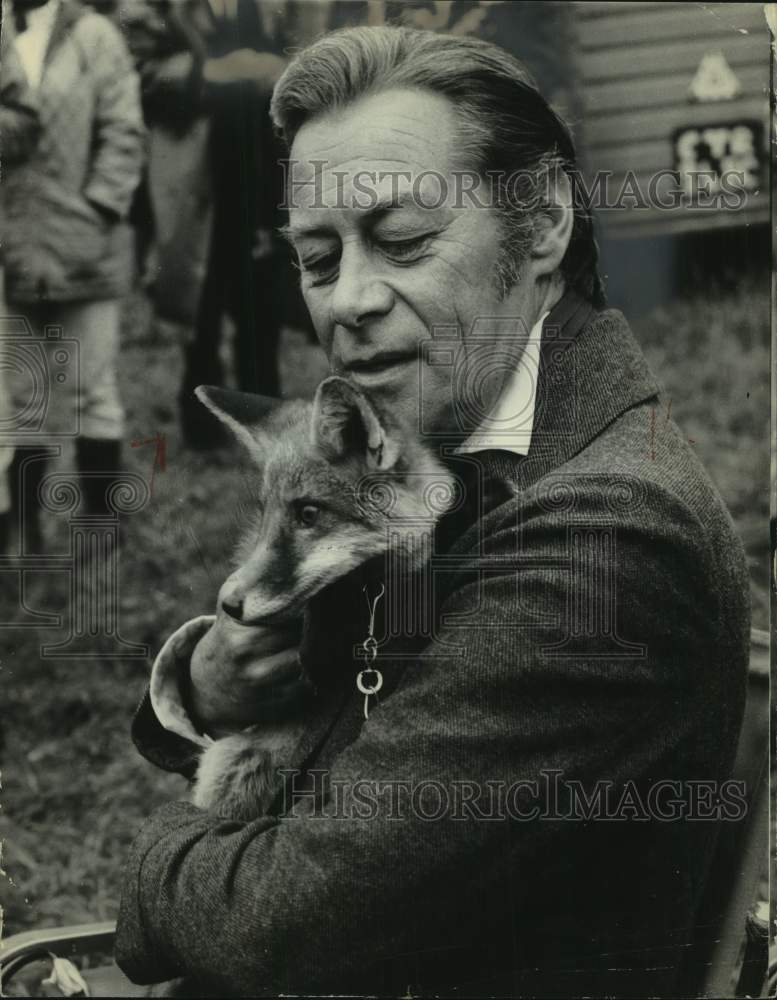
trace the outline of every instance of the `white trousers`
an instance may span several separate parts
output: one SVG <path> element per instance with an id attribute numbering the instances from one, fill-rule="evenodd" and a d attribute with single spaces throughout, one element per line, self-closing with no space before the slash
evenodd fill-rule
<path id="1" fill-rule="evenodd" d="M 0 513 L 10 507 L 6 472 L 16 446 L 64 443 L 78 436 L 106 440 L 120 440 L 124 434 L 124 414 L 119 395 L 116 373 L 119 347 L 120 303 L 119 299 L 81 302 L 5 305 L 0 313 Z"/>
<path id="2" fill-rule="evenodd" d="M 12 438 L 15 444 L 41 444 L 78 436 L 108 440 L 120 440 L 124 433 L 124 413 L 119 397 L 116 373 L 119 342 L 120 302 L 116 300 L 16 306 L 9 304 L 0 337 L 0 369 L 4 369 L 7 401 L 4 439 Z"/>

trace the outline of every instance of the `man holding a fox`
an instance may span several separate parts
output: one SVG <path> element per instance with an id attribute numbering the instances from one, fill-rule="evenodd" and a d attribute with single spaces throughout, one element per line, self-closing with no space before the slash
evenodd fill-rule
<path id="1" fill-rule="evenodd" d="M 201 389 L 199 398 L 235 432 L 257 462 L 257 511 L 234 573 L 221 589 L 217 615 L 188 622 L 167 643 L 133 724 L 134 741 L 151 761 L 195 780 L 195 801 L 170 804 L 150 817 L 135 841 L 126 872 L 117 943 L 118 964 L 138 984 L 182 979 L 181 996 L 270 996 L 278 993 L 495 996 L 674 996 L 689 980 L 684 959 L 696 938 L 698 911 L 721 822 L 735 819 L 729 780 L 742 716 L 749 630 L 748 585 L 742 550 L 722 500 L 674 423 L 651 421 L 660 393 L 622 314 L 605 308 L 591 220 L 574 184 L 575 154 L 570 133 L 513 57 L 482 41 L 398 28 L 360 28 L 325 36 L 295 57 L 275 88 L 271 114 L 289 150 L 288 234 L 298 257 L 303 295 L 333 371 L 312 402 L 273 406 L 257 398 Z M 707 812 L 699 809 L 698 784 L 711 788 Z"/>

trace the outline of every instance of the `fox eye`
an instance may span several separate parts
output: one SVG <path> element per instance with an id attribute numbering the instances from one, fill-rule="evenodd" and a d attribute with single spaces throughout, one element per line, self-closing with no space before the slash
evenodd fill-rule
<path id="1" fill-rule="evenodd" d="M 318 519 L 320 512 L 320 507 L 314 504 L 307 502 L 296 503 L 296 516 L 299 523 L 302 527 L 309 528 L 314 526 Z"/>

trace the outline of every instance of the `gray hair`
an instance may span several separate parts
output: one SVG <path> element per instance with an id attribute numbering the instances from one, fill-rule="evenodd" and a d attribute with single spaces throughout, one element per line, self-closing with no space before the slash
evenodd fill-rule
<path id="1" fill-rule="evenodd" d="M 288 149 L 302 125 L 316 116 L 344 106 L 361 97 L 392 88 L 422 88 L 449 98 L 458 120 L 458 145 L 463 161 L 493 182 L 496 206 L 502 210 L 503 234 L 498 281 L 503 295 L 509 291 L 532 244 L 537 219 L 546 202 L 543 196 L 551 172 L 562 169 L 570 178 L 573 195 L 574 219 L 572 236 L 561 267 L 568 284 L 596 305 L 604 305 L 605 297 L 598 271 L 598 254 L 591 215 L 574 180 L 577 169 L 575 148 L 569 127 L 543 98 L 529 73 L 519 61 L 500 48 L 482 40 L 396 26 L 347 28 L 327 34 L 297 54 L 277 83 L 271 103 L 271 115 L 275 126 Z"/>

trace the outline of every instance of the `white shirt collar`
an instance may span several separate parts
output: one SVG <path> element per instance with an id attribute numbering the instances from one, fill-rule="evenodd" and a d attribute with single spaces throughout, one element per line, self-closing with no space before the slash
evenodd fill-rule
<path id="1" fill-rule="evenodd" d="M 49 0 L 47 2 L 38 7 L 27 10 L 26 13 L 27 30 L 37 30 L 43 25 L 52 23 L 60 0 Z"/>
<path id="2" fill-rule="evenodd" d="M 15 37 L 14 44 L 31 88 L 35 89 L 39 87 L 43 70 L 43 65 L 59 5 L 60 0 L 49 0 L 45 4 L 26 12 L 26 28 Z"/>
<path id="3" fill-rule="evenodd" d="M 535 415 L 542 327 L 550 311 L 546 311 L 533 326 L 517 367 L 508 381 L 491 412 L 461 446 L 456 449 L 456 454 L 472 454 L 487 450 L 501 450 L 524 456 L 528 454 L 531 442 Z"/>

